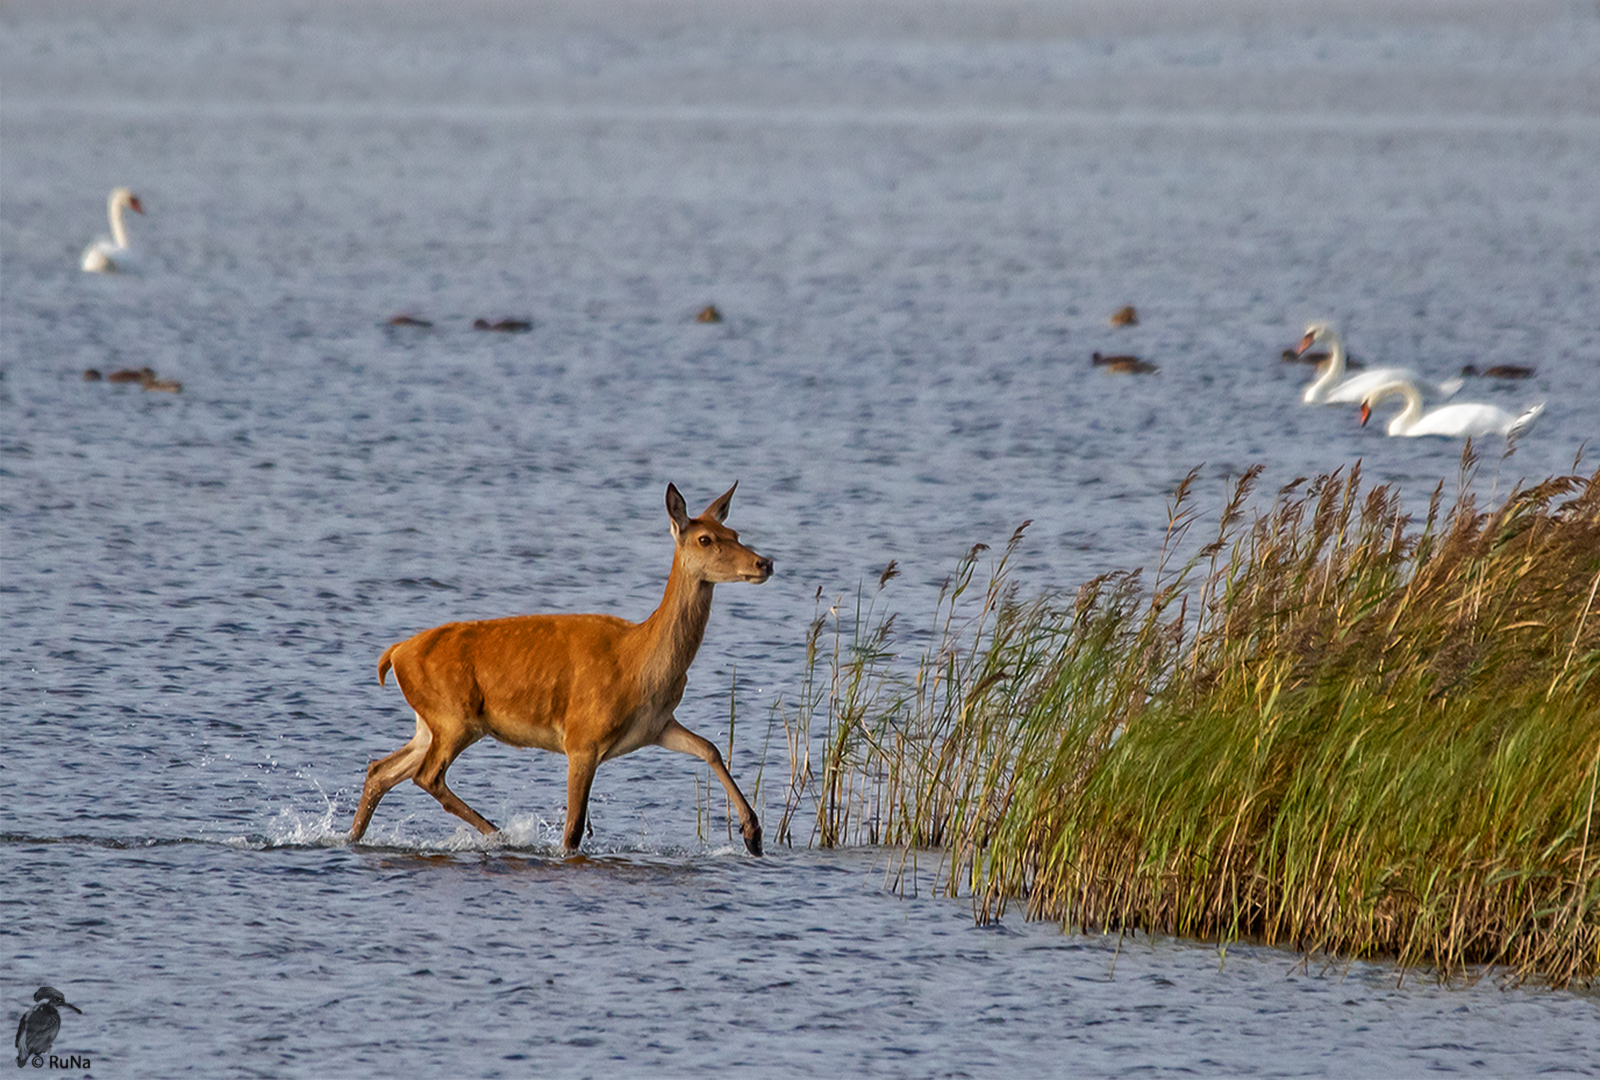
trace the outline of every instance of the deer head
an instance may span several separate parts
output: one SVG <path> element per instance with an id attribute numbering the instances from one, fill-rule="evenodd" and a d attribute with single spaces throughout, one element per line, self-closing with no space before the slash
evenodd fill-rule
<path id="1" fill-rule="evenodd" d="M 773 574 L 773 562 L 740 543 L 736 532 L 723 524 L 728 514 L 736 484 L 712 501 L 698 517 L 689 517 L 684 499 L 676 487 L 669 483 L 666 493 L 666 506 L 676 547 L 675 559 L 691 578 L 712 584 L 739 581 L 762 584 Z"/>

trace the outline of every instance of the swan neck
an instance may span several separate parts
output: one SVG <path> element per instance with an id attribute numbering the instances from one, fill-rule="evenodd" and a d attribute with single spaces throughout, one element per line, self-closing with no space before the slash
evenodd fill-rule
<path id="1" fill-rule="evenodd" d="M 1328 340 L 1330 347 L 1329 358 L 1315 380 L 1308 386 L 1303 396 L 1303 400 L 1308 403 L 1316 403 L 1322 401 L 1324 396 L 1345 375 L 1345 354 L 1342 340 L 1336 330 L 1325 330 L 1318 336 L 1319 340 Z"/>
<path id="2" fill-rule="evenodd" d="M 1403 394 L 1405 401 L 1405 407 L 1389 424 L 1388 433 L 1392 435 L 1402 434 L 1408 431 L 1420 420 L 1422 413 L 1422 398 L 1419 390 L 1408 382 L 1394 387 L 1391 392 Z"/>
<path id="3" fill-rule="evenodd" d="M 1324 330 L 1317 334 L 1317 341 L 1328 341 L 1328 356 L 1317 374 L 1300 398 L 1309 405 L 1314 405 L 1333 389 L 1333 384 L 1344 377 L 1344 339 L 1339 338 L 1339 330 Z"/>
<path id="4" fill-rule="evenodd" d="M 1325 335 L 1329 341 L 1330 349 L 1330 359 L 1329 363 L 1330 371 L 1335 372 L 1339 375 L 1343 375 L 1346 367 L 1346 352 L 1340 335 L 1337 331 L 1329 330 Z"/>
<path id="5" fill-rule="evenodd" d="M 114 193 L 108 203 L 108 213 L 113 242 L 116 247 L 120 249 L 128 247 L 127 236 L 123 220 L 124 205 Z"/>

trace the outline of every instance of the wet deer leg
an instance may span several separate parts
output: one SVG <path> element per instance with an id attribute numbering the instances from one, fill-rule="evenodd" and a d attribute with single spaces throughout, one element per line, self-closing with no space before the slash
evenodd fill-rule
<path id="1" fill-rule="evenodd" d="M 486 835 L 498 831 L 496 826 L 459 798 L 445 783 L 445 774 L 449 766 L 462 751 L 477 739 L 463 731 L 448 740 L 435 739 L 426 752 L 414 778 L 416 783 L 439 801 L 445 809 L 466 821 Z"/>
<path id="2" fill-rule="evenodd" d="M 411 740 L 395 752 L 369 764 L 365 783 L 350 833 L 351 842 L 359 841 L 366 831 L 377 805 L 384 795 L 395 786 L 415 775 L 432 740 L 432 732 L 418 715 L 416 732 Z"/>
<path id="3" fill-rule="evenodd" d="M 587 805 L 599 759 L 594 751 L 575 751 L 568 751 L 568 789 L 567 812 L 563 843 L 567 851 L 577 851 L 583 838 L 587 819 Z"/>
<path id="4" fill-rule="evenodd" d="M 721 754 L 713 744 L 685 728 L 673 718 L 667 724 L 657 741 L 658 745 L 670 750 L 695 756 L 705 761 L 724 788 L 737 809 L 741 824 L 741 832 L 748 851 L 754 855 L 762 855 L 762 832 L 757 817 L 727 769 Z"/>

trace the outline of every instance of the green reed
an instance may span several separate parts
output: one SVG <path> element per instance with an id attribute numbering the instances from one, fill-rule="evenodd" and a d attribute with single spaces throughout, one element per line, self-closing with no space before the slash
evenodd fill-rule
<path id="1" fill-rule="evenodd" d="M 779 841 L 790 842 L 805 809 L 813 820 L 809 841 L 826 846 L 855 842 L 940 848 L 943 889 L 971 894 L 981 918 L 998 918 L 1014 900 L 1031 916 L 1082 927 L 1134 928 L 1224 941 L 1242 937 L 1349 956 L 1388 955 L 1454 973 L 1487 962 L 1563 984 L 1600 971 L 1600 829 L 1592 832 L 1600 750 L 1600 475 L 1556 477 L 1481 509 L 1470 492 L 1470 450 L 1459 491 L 1447 510 L 1441 484 L 1418 525 L 1389 486 L 1363 488 L 1359 468 L 1285 486 L 1266 508 L 1247 514 L 1259 468 L 1234 483 L 1214 538 L 1178 563 L 1196 521 L 1190 474 L 1171 499 L 1166 545 L 1150 582 L 1139 571 L 1104 575 L 1067 594 L 1023 595 L 1009 575 L 1021 528 L 981 578 L 982 545 L 970 550 L 940 596 L 933 627 L 901 644 L 880 605 L 893 565 L 870 595 L 819 613 L 810 630 L 806 676 L 797 698 L 781 707 L 792 767 Z"/>

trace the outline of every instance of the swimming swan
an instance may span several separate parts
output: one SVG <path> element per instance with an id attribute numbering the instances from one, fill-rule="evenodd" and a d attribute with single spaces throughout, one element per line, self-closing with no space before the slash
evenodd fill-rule
<path id="1" fill-rule="evenodd" d="M 108 215 L 112 234 L 110 238 L 101 237 L 86 248 L 82 257 L 81 267 L 84 272 L 113 273 L 119 270 L 118 260 L 125 260 L 129 250 L 127 235 L 123 220 L 124 209 L 131 209 L 141 214 L 145 213 L 139 199 L 128 188 L 118 187 L 111 192 L 108 201 Z"/>
<path id="2" fill-rule="evenodd" d="M 1311 323 L 1296 352 L 1304 355 L 1316 342 L 1326 342 L 1330 349 L 1330 357 L 1313 382 L 1307 386 L 1303 394 L 1303 401 L 1308 404 L 1352 403 L 1361 401 L 1370 393 L 1386 383 L 1406 380 L 1426 395 L 1446 399 L 1458 391 L 1465 382 L 1458 377 L 1438 384 L 1427 381 L 1409 368 L 1377 368 L 1346 378 L 1346 354 L 1342 338 L 1329 323 Z"/>
<path id="3" fill-rule="evenodd" d="M 1405 397 L 1406 407 L 1388 423 L 1387 434 L 1391 436 L 1409 436 L 1437 435 L 1451 437 L 1478 437 L 1501 435 L 1511 442 L 1529 431 L 1546 406 L 1542 402 L 1517 415 L 1493 405 L 1476 403 L 1464 403 L 1442 406 L 1427 413 L 1423 413 L 1421 396 L 1415 385 L 1403 380 L 1394 380 L 1376 388 L 1363 399 L 1361 407 L 1361 424 L 1366 425 L 1374 405 L 1385 398 L 1399 394 Z"/>

